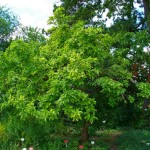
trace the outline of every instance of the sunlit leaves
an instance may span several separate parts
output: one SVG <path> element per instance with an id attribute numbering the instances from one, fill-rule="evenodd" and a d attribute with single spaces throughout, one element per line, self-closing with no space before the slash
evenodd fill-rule
<path id="1" fill-rule="evenodd" d="M 142 82 L 137 85 L 137 86 L 140 91 L 138 94 L 140 96 L 145 98 L 149 98 L 150 96 L 150 84 L 148 83 L 144 83 Z"/>
<path id="2" fill-rule="evenodd" d="M 51 33 L 50 37 L 45 46 L 41 46 L 38 41 L 33 40 L 25 41 L 27 40 L 21 41 L 21 40 L 13 42 L 5 52 L 1 54 L 0 64 L 1 70 L 0 79 L 0 89 L 4 96 L 2 102 L 1 109 L 13 108 L 22 119 L 25 119 L 31 116 L 37 119 L 47 121 L 57 119 L 62 115 L 74 121 L 84 120 L 92 122 L 96 119 L 96 108 L 100 109 L 104 106 L 103 103 L 108 106 L 109 105 L 113 106 L 118 104 L 120 102 L 129 100 L 132 104 L 135 99 L 133 94 L 127 91 L 132 77 L 130 70 L 130 59 L 124 54 L 130 50 L 123 47 L 128 43 L 128 38 L 134 41 L 132 33 L 124 35 L 120 41 L 121 34 L 115 35 L 115 37 L 110 36 L 108 33 L 104 33 L 102 29 L 98 27 L 86 26 L 84 22 L 80 21 L 70 27 L 69 20 L 71 19 L 63 14 L 63 9 L 59 8 L 55 13 L 57 13 L 51 18 L 55 23 L 56 21 L 55 28 Z M 141 84 L 138 88 L 146 93 L 141 93 L 143 98 L 148 92 L 148 88 Z"/>

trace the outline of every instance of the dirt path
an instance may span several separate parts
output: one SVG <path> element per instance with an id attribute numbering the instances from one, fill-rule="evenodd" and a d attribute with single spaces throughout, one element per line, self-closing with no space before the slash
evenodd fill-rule
<path id="1" fill-rule="evenodd" d="M 122 134 L 120 132 L 112 134 L 109 136 L 110 137 L 104 140 L 105 142 L 110 144 L 111 146 L 110 145 L 110 150 L 118 150 L 117 142 L 116 144 L 117 138 Z"/>
<path id="2" fill-rule="evenodd" d="M 110 143 L 111 141 L 111 146 L 110 150 L 118 150 L 118 147 L 116 141 L 117 143 L 117 138 L 122 134 L 120 133 L 116 134 L 115 134 L 111 136 L 111 140 Z"/>
<path id="3" fill-rule="evenodd" d="M 120 135 L 113 135 L 111 138 L 111 146 L 110 150 L 118 150 L 118 148 L 116 143 L 117 137 Z"/>

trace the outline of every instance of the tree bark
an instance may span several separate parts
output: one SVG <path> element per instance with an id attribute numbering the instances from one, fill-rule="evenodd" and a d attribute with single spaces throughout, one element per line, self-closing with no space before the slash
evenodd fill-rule
<path id="1" fill-rule="evenodd" d="M 89 137 L 88 129 L 90 124 L 89 120 L 88 122 L 86 121 L 83 125 L 81 136 L 81 143 L 87 142 Z"/>
<path id="2" fill-rule="evenodd" d="M 144 13 L 147 24 L 148 31 L 150 34 L 150 0 L 143 0 L 144 8 Z"/>

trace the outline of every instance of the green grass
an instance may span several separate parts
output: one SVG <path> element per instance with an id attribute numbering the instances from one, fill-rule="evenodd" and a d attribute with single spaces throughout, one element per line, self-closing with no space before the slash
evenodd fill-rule
<path id="1" fill-rule="evenodd" d="M 128 131 L 119 136 L 119 138 L 117 140 L 117 144 L 119 148 L 119 150 L 149 150 L 150 148 L 150 144 L 149 146 L 145 143 L 150 143 L 150 131 L 146 130 L 130 130 L 132 131 Z"/>

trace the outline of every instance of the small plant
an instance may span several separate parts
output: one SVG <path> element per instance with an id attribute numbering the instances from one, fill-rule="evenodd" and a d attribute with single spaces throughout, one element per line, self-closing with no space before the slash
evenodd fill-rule
<path id="1" fill-rule="evenodd" d="M 79 145 L 79 149 L 83 149 L 85 147 L 83 145 Z"/>
<path id="2" fill-rule="evenodd" d="M 67 149 L 68 145 L 67 145 L 69 141 L 67 139 L 65 140 L 64 141 L 64 142 L 66 146 Z"/>
<path id="3" fill-rule="evenodd" d="M 24 140 L 26 139 L 22 138 L 21 139 L 21 145 L 23 149 L 24 144 Z"/>
<path id="4" fill-rule="evenodd" d="M 29 150 L 34 150 L 34 148 L 33 147 L 29 147 Z"/>

